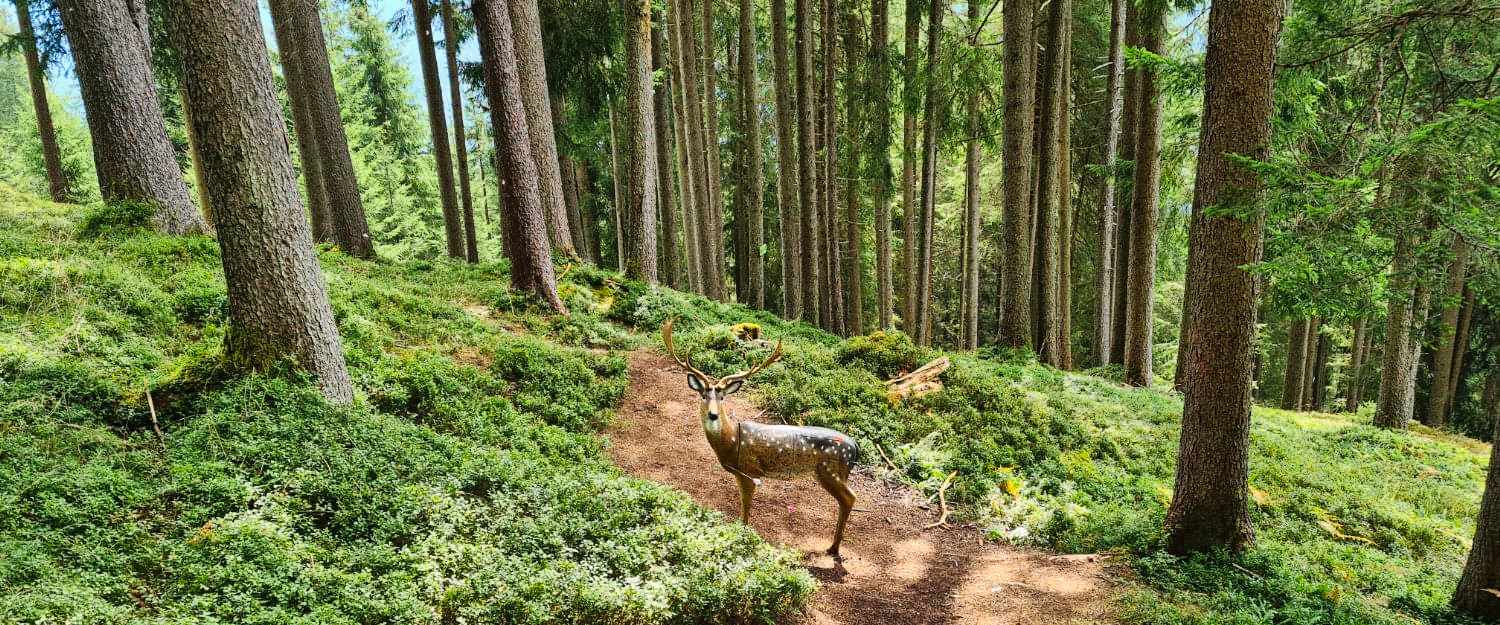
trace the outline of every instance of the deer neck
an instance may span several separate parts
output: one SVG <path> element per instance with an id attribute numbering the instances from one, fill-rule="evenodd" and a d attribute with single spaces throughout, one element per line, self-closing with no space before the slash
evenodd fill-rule
<path id="1" fill-rule="evenodd" d="M 708 409 L 705 405 L 702 421 L 707 440 L 721 463 L 732 463 L 738 443 L 738 431 L 737 422 L 725 412 L 721 411 L 718 417 L 710 420 Z"/>

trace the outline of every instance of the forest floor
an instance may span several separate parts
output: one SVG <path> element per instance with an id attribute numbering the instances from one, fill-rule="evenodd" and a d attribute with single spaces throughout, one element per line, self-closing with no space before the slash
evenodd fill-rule
<path id="1" fill-rule="evenodd" d="M 1117 622 L 1112 607 L 1124 566 L 1113 566 L 1104 558 L 1092 555 L 1063 555 L 993 543 L 972 527 L 952 526 L 923 530 L 937 516 L 936 505 L 925 511 L 926 499 L 906 488 L 857 473 L 851 480 L 858 502 L 850 517 L 840 560 L 824 554 L 835 526 L 836 503 L 811 479 L 792 482 L 766 480 L 756 492 L 751 525 L 768 541 L 803 553 L 802 564 L 821 584 L 803 620 L 806 625 L 868 625 L 961 623 L 979 625 L 1079 625 Z M 608 431 L 612 459 L 628 473 L 679 488 L 700 504 L 733 518 L 738 516 L 738 493 L 733 477 L 719 468 L 696 417 L 697 408 L 682 376 L 667 357 L 644 349 L 629 355 L 629 386 L 618 416 Z M 744 419 L 759 412 L 749 400 L 731 396 L 726 405 L 730 413 Z"/>

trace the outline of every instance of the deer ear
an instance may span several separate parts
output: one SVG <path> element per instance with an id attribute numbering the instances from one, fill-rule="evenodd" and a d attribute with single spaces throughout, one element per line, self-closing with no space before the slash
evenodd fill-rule
<path id="1" fill-rule="evenodd" d="M 691 389 L 697 392 L 701 393 L 705 390 L 706 386 L 703 380 L 700 379 L 699 376 L 693 373 L 688 373 L 688 384 Z"/>
<path id="2" fill-rule="evenodd" d="M 740 390 L 743 384 L 743 380 L 734 380 L 724 387 L 724 391 L 725 395 L 732 394 Z"/>

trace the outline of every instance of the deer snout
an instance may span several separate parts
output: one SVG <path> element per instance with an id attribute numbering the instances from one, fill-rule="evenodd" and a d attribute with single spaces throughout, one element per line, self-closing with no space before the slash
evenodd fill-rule
<path id="1" fill-rule="evenodd" d="M 720 417 L 721 411 L 720 402 L 716 399 L 708 399 L 705 404 L 705 416 L 710 420 L 716 420 Z"/>

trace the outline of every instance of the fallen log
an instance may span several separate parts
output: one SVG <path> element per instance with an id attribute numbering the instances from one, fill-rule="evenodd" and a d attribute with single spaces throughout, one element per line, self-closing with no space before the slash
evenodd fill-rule
<path id="1" fill-rule="evenodd" d="M 893 403 L 898 403 L 903 400 L 942 390 L 943 385 L 938 378 L 952 365 L 947 357 L 940 357 L 908 373 L 896 377 L 886 381 L 888 399 Z"/>

